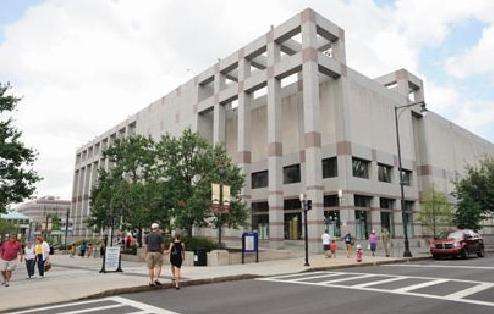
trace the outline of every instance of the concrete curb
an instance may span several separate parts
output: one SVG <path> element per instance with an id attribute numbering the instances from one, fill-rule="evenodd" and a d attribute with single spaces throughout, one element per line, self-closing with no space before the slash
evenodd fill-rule
<path id="1" fill-rule="evenodd" d="M 406 258 L 399 260 L 386 261 L 364 262 L 357 264 L 343 265 L 327 266 L 315 267 L 311 267 L 305 270 L 304 272 L 308 272 L 323 271 L 335 269 L 351 268 L 362 267 L 377 266 L 389 264 L 403 263 L 407 263 L 413 261 L 430 260 L 433 258 L 429 256 L 419 256 L 421 257 L 416 257 Z"/>

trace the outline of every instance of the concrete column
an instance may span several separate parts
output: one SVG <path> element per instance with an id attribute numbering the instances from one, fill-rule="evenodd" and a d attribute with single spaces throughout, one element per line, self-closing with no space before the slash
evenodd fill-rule
<path id="1" fill-rule="evenodd" d="M 268 90 L 267 94 L 268 102 L 268 145 L 267 149 L 268 155 L 269 187 L 268 186 L 269 194 L 268 198 L 269 208 L 269 231 L 270 245 L 275 248 L 279 248 L 283 246 L 283 242 L 285 238 L 284 231 L 284 202 L 282 186 L 282 153 L 281 130 L 281 81 L 274 76 L 274 64 L 280 60 L 280 46 L 274 41 L 273 34 L 273 27 L 270 31 L 266 36 L 268 59 L 267 75 L 268 85 Z"/>
<path id="2" fill-rule="evenodd" d="M 314 21 L 314 13 L 311 9 L 307 9 L 302 12 L 302 47 L 303 63 L 302 67 L 303 83 L 303 110 L 306 168 L 305 174 L 306 178 L 305 182 L 308 200 L 312 200 L 312 211 L 308 212 L 307 222 L 309 227 L 308 236 L 311 248 L 311 251 L 320 251 L 320 237 L 324 230 L 324 206 L 321 161 L 321 139 L 320 126 L 319 79 L 316 25 Z"/>
<path id="3" fill-rule="evenodd" d="M 375 229 L 375 231 L 378 236 L 381 232 L 381 225 L 380 206 L 379 197 L 375 196 L 372 198 L 371 205 L 371 226 L 374 231 Z M 371 231 L 370 229 L 369 232 Z"/>
<path id="4" fill-rule="evenodd" d="M 404 95 L 408 98 L 409 93 L 408 72 L 406 69 L 400 69 L 395 72 L 395 73 L 397 85 L 396 90 L 400 93 Z"/>
<path id="5" fill-rule="evenodd" d="M 90 163 L 86 165 L 85 177 L 85 181 L 83 191 L 83 199 L 82 204 L 83 204 L 81 212 L 81 219 L 80 223 L 81 229 L 83 234 L 87 237 L 88 233 L 87 228 L 85 222 L 84 222 L 87 217 L 87 214 L 89 210 L 89 194 L 91 181 L 92 169 L 92 164 Z"/>
<path id="6" fill-rule="evenodd" d="M 197 133 L 198 131 L 199 116 L 198 113 L 199 92 L 200 87 L 197 83 L 197 78 L 194 79 L 193 89 L 192 106 L 193 106 L 192 111 L 193 118 L 192 119 L 191 129 L 192 131 Z"/>
<path id="7" fill-rule="evenodd" d="M 341 228 L 341 232 L 342 236 L 349 232 L 351 232 L 355 237 L 355 220 L 354 201 L 353 194 L 345 192 L 344 191 L 342 196 L 340 199 L 340 212 Z"/>
<path id="8" fill-rule="evenodd" d="M 71 219 L 73 223 L 76 221 L 77 214 L 78 198 L 78 187 L 80 172 L 81 171 L 77 169 L 77 163 L 75 172 L 74 170 L 73 183 L 72 200 L 70 214 Z M 73 234 L 75 233 L 74 226 L 73 224 Z"/>
<path id="9" fill-rule="evenodd" d="M 252 158 L 250 129 L 251 131 L 251 109 L 253 98 L 253 94 L 248 92 L 244 92 L 243 87 L 244 80 L 250 76 L 250 64 L 243 56 L 243 50 L 240 50 L 239 54 L 238 69 L 238 95 L 237 124 L 237 163 L 245 175 L 245 184 L 241 192 L 243 200 L 247 203 L 247 208 L 251 207 L 251 164 Z M 248 219 L 249 225 L 253 221 L 251 216 Z M 249 217 L 250 215 L 251 211 L 249 211 Z"/>
<path id="10" fill-rule="evenodd" d="M 395 232 L 395 236 L 396 238 L 400 238 L 404 236 L 403 229 L 403 223 L 402 214 L 401 203 L 400 198 L 397 198 L 395 202 L 395 208 L 393 211 L 393 215 Z"/>
<path id="11" fill-rule="evenodd" d="M 213 130 L 213 143 L 225 145 L 225 128 L 226 112 L 225 108 L 219 101 L 219 93 L 223 88 L 225 84 L 225 77 L 220 71 L 218 62 L 217 66 L 214 79 L 214 97 Z"/>
<path id="12" fill-rule="evenodd" d="M 345 32 L 344 30 L 340 28 L 339 31 L 339 36 L 338 40 L 332 43 L 332 55 L 335 59 L 344 64 L 346 64 L 346 57 L 345 36 Z"/>
<path id="13" fill-rule="evenodd" d="M 74 227 L 76 231 L 77 229 L 77 235 L 81 235 L 81 226 L 80 226 L 82 219 L 83 202 L 84 198 L 83 196 L 84 186 L 86 171 L 86 167 L 81 167 L 79 173 L 79 178 L 78 191 L 77 195 L 78 199 L 76 213 L 76 220 L 74 223 Z"/>

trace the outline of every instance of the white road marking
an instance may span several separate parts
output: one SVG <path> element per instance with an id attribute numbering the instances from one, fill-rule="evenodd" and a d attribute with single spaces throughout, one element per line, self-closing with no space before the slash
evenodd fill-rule
<path id="1" fill-rule="evenodd" d="M 66 312 L 60 312 L 63 313 L 89 313 L 98 311 L 106 309 L 119 308 L 117 307 L 130 306 L 136 308 L 136 313 L 145 314 L 151 313 L 158 314 L 180 314 L 178 313 L 140 302 L 117 296 L 101 299 L 89 300 L 49 306 L 40 307 L 33 309 L 22 311 L 14 312 L 11 314 L 15 314 L 34 313 L 40 311 L 46 311 L 54 309 L 62 309 L 66 307 L 81 305 L 87 305 L 87 307 L 79 310 L 73 310 Z M 104 306 L 100 306 L 90 307 L 95 303 L 103 301 L 113 301 L 118 303 Z"/>
<path id="2" fill-rule="evenodd" d="M 11 314 L 18 314 L 31 313 L 40 311 L 44 311 L 52 309 L 54 309 L 71 306 L 82 305 L 89 304 L 97 302 L 100 302 L 109 299 L 97 299 L 93 300 L 90 300 L 80 301 L 62 304 L 38 307 L 34 309 L 31 309 L 22 311 L 18 311 Z"/>
<path id="3" fill-rule="evenodd" d="M 297 277 L 301 277 L 307 275 L 324 274 L 328 274 L 333 273 L 335 272 L 322 271 L 318 271 L 316 272 L 305 272 L 299 273 L 287 274 L 275 276 L 276 278 L 280 278 Z M 269 278 L 274 278 L 272 277 L 266 277 L 264 278 L 258 278 L 261 280 L 266 280 Z"/>
<path id="4" fill-rule="evenodd" d="M 304 280 L 320 278 L 329 278 L 334 277 L 341 276 L 341 274 L 325 274 L 323 275 L 316 275 L 304 277 L 291 279 L 284 279 L 287 281 L 291 281 Z"/>
<path id="5" fill-rule="evenodd" d="M 399 295 L 420 297 L 430 299 L 445 301 L 451 301 L 485 306 L 494 307 L 494 302 L 470 299 L 464 299 L 465 296 L 473 295 L 481 291 L 494 287 L 494 283 L 482 282 L 472 280 L 428 277 L 407 276 L 383 274 L 348 272 L 332 272 L 336 275 L 361 275 L 320 282 L 307 282 L 302 281 L 304 275 L 308 275 L 308 273 L 302 273 L 295 279 L 285 279 L 293 276 L 287 275 L 261 278 L 257 279 L 275 282 L 329 287 L 330 288 L 338 288 L 354 290 L 379 292 Z M 412 292 L 414 290 L 448 282 L 455 283 L 470 283 L 475 285 L 474 287 L 461 290 L 446 296 Z M 404 279 L 419 279 L 428 281 L 424 283 L 409 285 L 402 288 L 392 289 L 373 288 L 372 286 L 401 280 Z M 386 277 L 384 279 L 353 285 L 349 285 L 337 284 L 340 282 L 355 279 L 367 278 L 372 279 L 376 277 Z M 319 278 L 327 278 L 329 271 L 323 275 L 321 274 Z M 318 278 L 316 275 L 309 276 L 313 279 Z"/>
<path id="6" fill-rule="evenodd" d="M 463 298 L 477 293 L 494 287 L 494 283 L 482 283 L 473 287 L 458 291 L 455 293 L 448 295 L 445 296 L 445 298 Z"/>
<path id="7" fill-rule="evenodd" d="M 369 286 L 374 285 L 384 284 L 400 280 L 406 279 L 406 277 L 403 277 L 399 276 L 401 277 L 389 278 L 379 280 L 372 282 L 353 285 L 353 287 L 358 288 L 365 288 Z"/>
<path id="8" fill-rule="evenodd" d="M 395 289 L 392 291 L 397 292 L 406 292 L 423 288 L 439 284 L 448 282 L 450 280 L 446 279 L 439 279 L 435 280 L 418 284 L 411 285 L 403 288 Z"/>
<path id="9" fill-rule="evenodd" d="M 386 265 L 382 265 L 382 266 L 389 267 L 401 267 L 422 268 L 452 268 L 477 269 L 481 269 L 494 270 L 494 267 L 486 266 L 475 266 L 455 265 L 417 265 L 397 264 L 390 264 Z"/>
<path id="10" fill-rule="evenodd" d="M 146 313 L 165 314 L 179 314 L 176 312 L 170 311 L 154 306 L 146 304 L 142 302 L 137 301 L 115 296 L 116 297 L 111 297 L 110 299 L 121 302 L 123 304 L 127 305 L 141 309 L 140 313 Z"/>

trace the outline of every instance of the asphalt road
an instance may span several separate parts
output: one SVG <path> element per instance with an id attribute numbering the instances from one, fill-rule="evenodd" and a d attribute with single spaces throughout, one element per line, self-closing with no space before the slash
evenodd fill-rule
<path id="1" fill-rule="evenodd" d="M 187 287 L 180 290 L 159 290 L 94 300 L 38 308 L 30 313 L 268 313 L 369 313 L 445 313 L 494 313 L 494 257 L 461 260 L 427 261 L 371 267 L 364 267 L 341 269 L 333 271 L 283 275 L 275 277 Z"/>

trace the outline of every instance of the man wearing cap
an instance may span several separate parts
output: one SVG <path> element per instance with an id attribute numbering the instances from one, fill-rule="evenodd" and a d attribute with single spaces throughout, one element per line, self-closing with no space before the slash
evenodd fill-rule
<path id="1" fill-rule="evenodd" d="M 148 268 L 149 282 L 149 287 L 154 287 L 161 284 L 158 280 L 163 262 L 164 239 L 159 229 L 159 224 L 153 223 L 151 227 L 152 231 L 146 236 L 144 250 L 145 248 L 145 256 Z"/>

